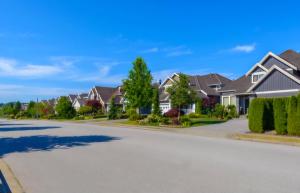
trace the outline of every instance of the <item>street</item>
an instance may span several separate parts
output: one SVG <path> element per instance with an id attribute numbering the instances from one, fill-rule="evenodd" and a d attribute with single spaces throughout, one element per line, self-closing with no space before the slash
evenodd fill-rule
<path id="1" fill-rule="evenodd" d="M 120 127 L 97 126 L 89 124 L 43 121 L 12 121 L 0 120 L 0 154 L 9 165 L 27 193 L 175 193 L 300 193 L 300 148 L 291 146 L 232 140 L 226 138 L 197 136 L 166 132 L 161 132 Z M 222 123 L 215 126 L 222 127 Z"/>

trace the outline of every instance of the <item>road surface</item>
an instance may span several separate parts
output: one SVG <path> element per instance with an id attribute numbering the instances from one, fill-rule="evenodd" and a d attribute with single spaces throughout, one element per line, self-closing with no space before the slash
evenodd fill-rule
<path id="1" fill-rule="evenodd" d="M 298 147 L 233 140 L 222 138 L 195 136 L 175 133 L 123 128 L 97 126 L 87 124 L 41 121 L 6 121 L 0 120 L 0 154 L 11 167 L 27 193 L 300 193 L 300 148 Z M 222 127 L 222 123 L 215 126 Z"/>

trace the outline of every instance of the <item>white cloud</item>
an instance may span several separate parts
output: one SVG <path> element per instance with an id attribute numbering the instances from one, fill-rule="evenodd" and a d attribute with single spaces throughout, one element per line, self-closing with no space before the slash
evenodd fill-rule
<path id="1" fill-rule="evenodd" d="M 162 49 L 167 53 L 168 58 L 169 57 L 174 57 L 186 55 L 189 55 L 193 53 L 191 49 L 190 49 L 185 46 L 177 46 L 175 47 L 170 47 Z"/>
<path id="2" fill-rule="evenodd" d="M 231 49 L 231 51 L 236 52 L 250 53 L 254 51 L 256 49 L 256 45 L 254 44 L 250 44 L 246 45 L 238 45 Z"/>
<path id="3" fill-rule="evenodd" d="M 159 51 L 159 48 L 157 47 L 152 47 L 154 48 L 150 48 L 142 51 L 142 53 L 155 53 Z"/>
<path id="4" fill-rule="evenodd" d="M 42 77 L 50 75 L 56 74 L 62 71 L 62 70 L 63 69 L 58 66 L 50 65 L 39 65 L 27 64 L 23 64 L 13 59 L 0 58 L 0 75 L 5 76 L 10 76 L 25 77 L 29 77 L 33 78 L 38 77 Z"/>

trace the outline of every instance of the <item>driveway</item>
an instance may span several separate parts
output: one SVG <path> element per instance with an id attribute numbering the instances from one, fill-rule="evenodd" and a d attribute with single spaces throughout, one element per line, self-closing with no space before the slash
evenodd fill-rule
<path id="1" fill-rule="evenodd" d="M 185 135 L 175 133 L 123 128 L 119 128 L 72 123 L 41 121 L 0 121 L 0 154 L 10 166 L 23 186 L 27 193 L 174 193 L 285 193 L 299 193 L 300 187 L 300 148 L 298 147 L 231 140 L 223 138 L 209 138 L 201 136 Z"/>

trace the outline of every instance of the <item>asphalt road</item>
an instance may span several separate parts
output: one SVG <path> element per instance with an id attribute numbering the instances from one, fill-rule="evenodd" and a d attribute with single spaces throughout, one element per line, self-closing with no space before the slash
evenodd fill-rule
<path id="1" fill-rule="evenodd" d="M 223 138 L 211 138 L 174 133 L 122 128 L 112 128 L 83 124 L 59 123 L 40 121 L 13 121 L 5 122 L 0 120 L 0 154 L 10 166 L 23 186 L 27 193 L 300 193 L 300 147 L 231 140 Z M 215 126 L 222 127 L 222 123 Z"/>

